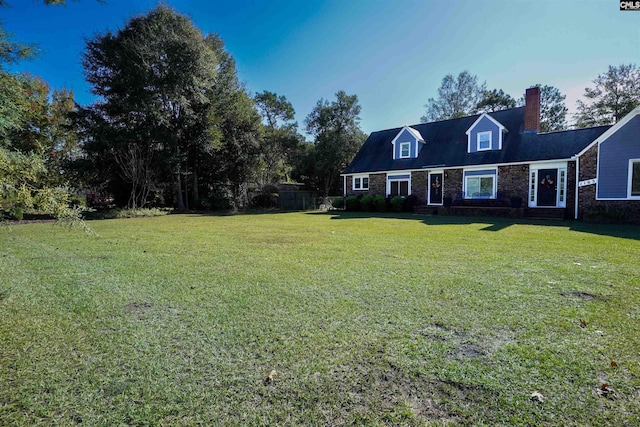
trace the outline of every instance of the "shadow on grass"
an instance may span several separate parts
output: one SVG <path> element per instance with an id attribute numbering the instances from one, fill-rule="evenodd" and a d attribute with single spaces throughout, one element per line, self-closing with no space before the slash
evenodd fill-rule
<path id="1" fill-rule="evenodd" d="M 558 227 L 567 228 L 573 231 L 627 239 L 640 240 L 640 226 L 629 224 L 602 224 L 588 223 L 572 220 L 549 220 L 514 218 L 499 218 L 484 216 L 452 216 L 424 215 L 409 213 L 387 213 L 330 211 L 328 212 L 308 212 L 309 215 L 330 215 L 332 220 L 342 220 L 376 218 L 401 219 L 419 221 L 428 226 L 447 225 L 466 225 L 475 223 L 490 224 L 480 230 L 495 232 L 500 231 L 514 225 L 524 224 L 551 227 Z"/>

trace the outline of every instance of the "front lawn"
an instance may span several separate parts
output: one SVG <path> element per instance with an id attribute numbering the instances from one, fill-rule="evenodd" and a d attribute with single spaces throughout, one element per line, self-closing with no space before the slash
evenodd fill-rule
<path id="1" fill-rule="evenodd" d="M 45 223 L 0 228 L 0 426 L 71 425 L 638 425 L 640 416 L 640 227 L 571 223 L 523 223 L 501 220 L 383 214 L 368 218 L 358 214 L 278 213 L 230 216 L 169 215 L 164 217 L 92 221 L 97 237 Z"/>

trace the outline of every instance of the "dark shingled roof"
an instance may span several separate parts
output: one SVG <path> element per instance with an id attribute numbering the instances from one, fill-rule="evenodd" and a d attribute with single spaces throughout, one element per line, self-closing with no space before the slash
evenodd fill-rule
<path id="1" fill-rule="evenodd" d="M 481 115 L 477 115 L 454 119 L 409 126 L 420 132 L 426 142 L 418 157 L 413 159 L 393 159 L 391 142 L 402 128 L 390 129 L 371 133 L 352 162 L 343 173 L 348 174 L 369 172 L 445 167 L 455 167 L 526 162 L 569 158 L 578 153 L 608 129 L 610 125 L 591 128 L 538 134 L 523 132 L 524 114 L 524 107 L 520 107 L 491 113 L 488 114 L 502 124 L 509 131 L 503 135 L 502 150 L 497 150 L 467 153 L 468 138 L 466 132 Z"/>

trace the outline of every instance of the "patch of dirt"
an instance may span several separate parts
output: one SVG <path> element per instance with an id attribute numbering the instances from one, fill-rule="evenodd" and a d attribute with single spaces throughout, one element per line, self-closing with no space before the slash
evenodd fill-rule
<path id="1" fill-rule="evenodd" d="M 148 303 L 141 303 L 135 302 L 137 303 L 131 303 L 124 306 L 123 310 L 129 312 L 143 312 L 151 309 L 152 305 Z"/>
<path id="2" fill-rule="evenodd" d="M 559 295 L 561 295 L 568 298 L 574 298 L 574 299 L 590 301 L 597 300 L 605 300 L 606 298 L 602 296 L 586 292 L 578 291 L 573 291 L 569 292 L 563 292 Z"/>

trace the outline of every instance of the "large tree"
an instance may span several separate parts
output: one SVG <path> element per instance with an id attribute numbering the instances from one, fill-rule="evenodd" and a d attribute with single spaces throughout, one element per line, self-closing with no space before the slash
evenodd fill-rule
<path id="1" fill-rule="evenodd" d="M 339 91 L 336 95 L 336 100 L 331 102 L 322 99 L 318 101 L 316 105 L 305 121 L 308 133 L 314 137 L 314 147 L 311 154 L 314 161 L 316 179 L 321 193 L 326 196 L 332 191 L 337 189 L 335 185 L 338 181 L 339 175 L 351 161 L 362 145 L 366 137 L 359 126 L 359 116 L 361 109 L 356 95 L 348 95 L 343 91 Z"/>
<path id="2" fill-rule="evenodd" d="M 567 130 L 567 124 L 566 117 L 568 110 L 565 104 L 566 96 L 560 92 L 558 88 L 548 85 L 543 85 L 538 83 L 532 86 L 540 88 L 540 132 L 547 132 Z M 525 101 L 524 96 L 518 100 L 518 104 L 524 105 Z"/>
<path id="3" fill-rule="evenodd" d="M 599 75 L 593 82 L 595 86 L 591 88 L 585 88 L 584 97 L 586 101 L 577 100 L 576 127 L 585 127 L 614 124 L 640 104 L 640 68 L 634 64 L 623 64 L 616 67 L 611 65 L 606 72 Z"/>
<path id="4" fill-rule="evenodd" d="M 200 172 L 210 174 L 208 181 L 209 190 L 217 194 L 224 192 L 231 195 L 231 207 L 235 209 L 246 206 L 248 184 L 256 168 L 259 152 L 259 136 L 260 116 L 255 107 L 254 101 L 238 78 L 234 57 L 225 48 L 223 41 L 217 34 L 207 36 L 207 43 L 216 54 L 219 61 L 217 81 L 209 95 L 213 105 L 208 128 L 211 134 L 211 144 L 207 148 L 207 169 Z"/>
<path id="5" fill-rule="evenodd" d="M 483 93 L 486 88 L 485 83 L 479 84 L 476 76 L 471 74 L 467 71 L 463 71 L 456 77 L 450 74 L 446 75 L 443 79 L 441 85 L 438 90 L 438 97 L 429 99 L 426 105 L 426 114 L 420 119 L 424 123 L 441 120 L 452 119 L 475 114 L 477 112 L 478 104 L 483 100 Z"/>
<path id="6" fill-rule="evenodd" d="M 286 180 L 290 173 L 293 160 L 298 149 L 301 138 L 297 131 L 297 125 L 294 121 L 294 110 L 292 105 L 285 97 L 268 91 L 264 91 L 255 95 L 256 105 L 263 118 L 262 135 L 260 143 L 260 160 L 258 182 L 262 185 L 275 182 L 282 179 Z"/>
<path id="7" fill-rule="evenodd" d="M 89 41 L 84 54 L 83 64 L 87 81 L 92 85 L 92 92 L 101 99 L 91 107 L 94 111 L 93 117 L 103 122 L 95 128 L 106 131 L 112 146 L 110 151 L 120 168 L 122 177 L 131 185 L 131 191 L 138 188 L 131 179 L 138 174 L 132 171 L 131 153 L 148 153 L 143 156 L 136 155 L 137 169 L 145 168 L 153 161 L 157 172 L 167 177 L 173 188 L 177 209 L 185 209 L 185 176 L 192 172 L 187 160 L 190 147 L 196 142 L 207 138 L 207 122 L 211 108 L 209 95 L 215 83 L 217 58 L 202 34 L 189 19 L 166 6 L 160 6 L 145 15 L 133 18 L 117 33 L 108 32 Z M 131 207 L 145 205 L 144 196 L 148 189 L 143 189 L 138 196 L 129 197 Z M 151 185 L 147 180 L 140 185 Z M 143 146 L 132 149 L 132 145 Z"/>
<path id="8" fill-rule="evenodd" d="M 493 112 L 505 109 L 516 107 L 516 100 L 508 94 L 504 93 L 502 89 L 498 90 L 494 89 L 492 90 L 484 90 L 482 93 L 482 98 L 476 107 L 476 113 Z"/>
<path id="9" fill-rule="evenodd" d="M 51 182 L 52 170 L 46 162 L 47 155 L 52 153 L 51 149 L 55 149 L 58 135 L 50 131 L 60 121 L 51 114 L 48 85 L 41 79 L 32 77 L 27 74 L 10 74 L 5 69 L 6 65 L 30 58 L 34 55 L 33 47 L 11 39 L 0 24 L 0 212 L 10 212 L 19 219 L 25 209 L 36 209 L 41 212 L 49 213 L 70 224 L 79 224 L 86 227 L 80 219 L 80 209 L 70 207 L 70 195 L 59 175 L 55 182 Z M 63 0 L 44 0 L 45 4 L 61 4 Z M 0 7 L 9 5 L 6 1 L 0 0 Z M 53 103 L 57 102 L 54 96 Z"/>

